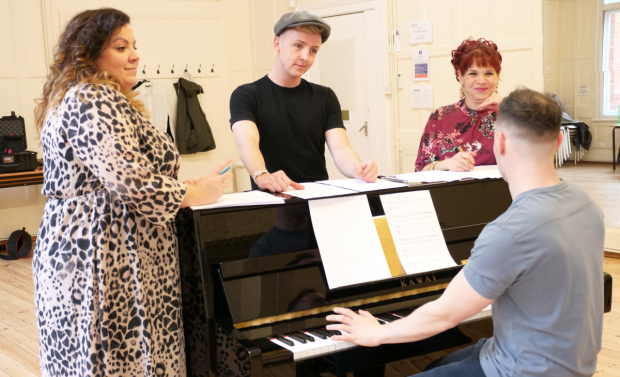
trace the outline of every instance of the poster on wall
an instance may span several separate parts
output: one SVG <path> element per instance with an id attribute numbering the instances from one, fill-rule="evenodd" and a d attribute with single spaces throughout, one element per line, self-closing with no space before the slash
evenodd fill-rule
<path id="1" fill-rule="evenodd" d="M 432 25 L 431 20 L 422 20 L 420 21 L 416 21 L 410 22 L 410 28 L 409 32 L 410 40 L 410 44 L 428 43 L 432 43 Z"/>
<path id="2" fill-rule="evenodd" d="M 413 51 L 413 65 L 414 70 L 413 81 L 422 81 L 429 80 L 429 49 L 417 49 Z"/>
<path id="3" fill-rule="evenodd" d="M 411 108 L 416 109 L 433 108 L 433 90 L 432 86 L 411 86 Z"/>

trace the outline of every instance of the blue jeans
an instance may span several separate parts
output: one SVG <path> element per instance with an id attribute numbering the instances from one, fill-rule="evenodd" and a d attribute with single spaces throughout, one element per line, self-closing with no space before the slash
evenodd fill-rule
<path id="1" fill-rule="evenodd" d="M 445 356 L 432 362 L 426 367 L 424 372 L 416 375 L 415 377 L 446 377 L 450 376 L 469 377 L 486 377 L 481 367 L 479 356 L 482 347 L 485 343 L 487 339 L 480 339 L 478 343 Z"/>

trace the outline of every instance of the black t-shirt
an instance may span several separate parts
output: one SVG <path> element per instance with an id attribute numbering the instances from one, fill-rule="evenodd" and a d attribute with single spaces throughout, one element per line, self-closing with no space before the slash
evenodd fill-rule
<path id="1" fill-rule="evenodd" d="M 233 93 L 230 100 L 231 126 L 238 121 L 247 120 L 254 122 L 257 126 L 260 136 L 259 148 L 265 160 L 267 170 L 271 173 L 282 170 L 295 182 L 309 182 L 328 179 L 325 158 L 325 132 L 334 128 L 344 128 L 339 101 L 331 88 L 310 83 L 302 79 L 300 85 L 294 88 L 280 87 L 266 76 L 252 83 L 239 86 Z"/>

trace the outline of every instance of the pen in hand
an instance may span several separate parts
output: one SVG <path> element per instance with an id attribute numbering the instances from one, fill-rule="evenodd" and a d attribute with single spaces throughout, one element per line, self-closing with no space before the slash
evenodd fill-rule
<path id="1" fill-rule="evenodd" d="M 459 152 L 463 153 L 464 152 L 461 146 L 458 146 L 457 148 Z M 472 162 L 468 159 L 466 159 L 468 164 L 471 166 L 473 166 Z"/>
<path id="2" fill-rule="evenodd" d="M 231 169 L 231 166 L 228 166 L 227 168 L 223 170 L 220 174 L 221 175 L 227 172 Z"/>

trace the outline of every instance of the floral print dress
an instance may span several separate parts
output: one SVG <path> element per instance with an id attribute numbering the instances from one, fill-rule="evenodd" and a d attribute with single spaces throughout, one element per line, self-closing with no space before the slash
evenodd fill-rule
<path id="1" fill-rule="evenodd" d="M 174 220 L 184 198 L 186 187 L 176 179 L 180 162 L 179 154 L 169 137 L 157 129 L 134 108 L 123 94 L 109 87 L 84 84 L 70 89 L 61 102 L 47 118 L 41 136 L 44 158 L 44 181 L 42 194 L 48 197 L 33 257 L 33 273 L 36 311 L 39 335 L 41 372 L 44 377 L 70 376 L 91 377 L 141 377 L 186 376 L 186 367 L 177 243 Z"/>
<path id="2" fill-rule="evenodd" d="M 424 167 L 433 162 L 446 160 L 459 152 L 459 147 L 466 152 L 476 152 L 475 165 L 492 165 L 496 163 L 493 151 L 494 127 L 497 113 L 489 110 L 477 111 L 468 108 L 463 99 L 456 103 L 436 109 L 431 115 L 427 123 L 422 136 L 416 161 L 416 171 L 421 171 Z"/>

